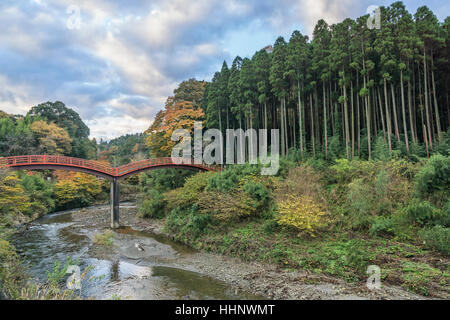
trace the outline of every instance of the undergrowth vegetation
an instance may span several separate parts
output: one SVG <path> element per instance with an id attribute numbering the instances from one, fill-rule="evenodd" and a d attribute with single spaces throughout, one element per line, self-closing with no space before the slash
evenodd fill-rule
<path id="1" fill-rule="evenodd" d="M 448 297 L 449 265 L 449 223 L 450 215 L 449 192 L 449 157 L 437 154 L 428 160 L 411 161 L 399 158 L 380 158 L 374 161 L 340 159 L 332 162 L 308 158 L 301 162 L 298 154 L 294 153 L 281 160 L 278 176 L 261 176 L 259 166 L 236 165 L 217 173 L 200 173 L 187 178 L 183 186 L 172 190 L 159 191 L 155 194 L 148 191 L 140 207 L 144 216 L 165 219 L 165 229 L 176 239 L 196 248 L 240 257 L 247 260 L 258 260 L 278 264 L 286 268 L 305 268 L 314 272 L 338 276 L 348 281 L 365 282 L 367 267 L 371 264 L 379 265 L 382 270 L 382 281 L 402 286 L 419 294 L 443 297 Z"/>
<path id="2" fill-rule="evenodd" d="M 96 233 L 94 234 L 93 243 L 99 245 L 109 247 L 113 245 L 114 233 L 114 232 L 108 229 L 101 233 Z"/>

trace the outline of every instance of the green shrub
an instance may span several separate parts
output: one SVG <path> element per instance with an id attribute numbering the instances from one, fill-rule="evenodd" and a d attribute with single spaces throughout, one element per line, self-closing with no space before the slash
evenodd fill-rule
<path id="1" fill-rule="evenodd" d="M 252 181 L 248 181 L 243 185 L 242 189 L 245 194 L 252 200 L 246 203 L 256 209 L 265 209 L 270 201 L 270 192 L 266 189 L 262 183 Z"/>
<path id="2" fill-rule="evenodd" d="M 442 211 L 442 216 L 441 225 L 446 227 L 450 227 L 450 197 L 447 201 L 447 202 Z"/>
<path id="3" fill-rule="evenodd" d="M 196 201 L 201 193 L 205 190 L 211 177 L 217 173 L 211 172 L 203 172 L 195 175 L 186 179 L 186 181 L 182 189 L 182 192 L 179 197 L 189 203 L 192 203 Z"/>
<path id="4" fill-rule="evenodd" d="M 153 170 L 139 175 L 139 182 L 141 189 L 144 193 L 149 194 L 152 190 L 156 190 L 162 193 L 169 190 L 181 187 L 184 185 L 186 178 L 187 178 L 195 174 L 195 171 L 172 168 L 167 169 Z"/>
<path id="5" fill-rule="evenodd" d="M 369 251 L 368 247 L 368 243 L 362 240 L 358 239 L 352 239 L 345 244 L 345 251 L 347 252 L 345 256 L 346 264 L 357 271 L 362 276 L 366 271 L 367 267 L 374 258 L 374 255 Z"/>
<path id="6" fill-rule="evenodd" d="M 387 173 L 385 169 L 382 169 L 377 176 L 375 183 L 376 207 L 377 207 L 376 212 L 376 214 L 390 213 L 390 203 L 388 197 L 388 177 Z"/>
<path id="7" fill-rule="evenodd" d="M 436 152 L 443 155 L 448 157 L 450 154 L 450 130 L 446 132 L 442 132 L 442 142 L 437 145 L 436 148 L 435 152 Z"/>
<path id="8" fill-rule="evenodd" d="M 441 210 L 440 210 L 427 201 L 422 201 L 418 199 L 414 199 L 406 209 L 408 216 L 414 221 L 421 226 L 439 224 L 443 221 L 444 215 Z"/>
<path id="9" fill-rule="evenodd" d="M 410 146 L 410 150 L 409 159 L 415 162 L 421 161 L 420 160 L 421 158 L 425 158 L 427 155 L 425 145 L 416 143 L 412 143 Z"/>
<path id="10" fill-rule="evenodd" d="M 441 155 L 436 155 L 431 157 L 423 167 L 416 175 L 414 180 L 415 184 L 415 189 L 419 197 L 426 198 L 437 192 L 437 201 L 447 200 L 448 196 L 450 183 L 450 157 L 446 157 Z"/>
<path id="11" fill-rule="evenodd" d="M 372 225 L 370 229 L 370 234 L 373 235 L 381 236 L 386 235 L 393 235 L 394 233 L 394 224 L 392 220 L 392 219 L 384 217 L 375 217 L 373 221 Z"/>
<path id="12" fill-rule="evenodd" d="M 349 183 L 354 179 L 364 177 L 369 178 L 375 175 L 376 171 L 375 163 L 367 161 L 355 160 L 350 161 L 346 159 L 337 159 L 335 165 L 331 166 L 331 168 L 334 172 L 334 176 L 337 182 L 342 184 Z"/>
<path id="13" fill-rule="evenodd" d="M 54 210 L 55 206 L 55 202 L 52 198 L 54 192 L 52 183 L 51 183 L 44 179 L 42 175 L 38 173 L 39 174 L 28 175 L 24 175 L 20 178 L 22 178 L 21 184 L 23 188 L 28 196 L 30 200 L 30 207 L 27 214 L 37 217 L 41 216 L 45 214 Z"/>
<path id="14" fill-rule="evenodd" d="M 244 165 L 233 165 L 226 168 L 226 169 L 211 176 L 208 182 L 208 184 L 205 190 L 208 191 L 216 190 L 220 192 L 226 192 L 235 189 L 239 187 L 239 183 L 243 177 L 250 176 L 260 176 L 260 166 L 258 165 L 242 164 Z"/>
<path id="15" fill-rule="evenodd" d="M 318 159 L 312 158 L 308 158 L 305 162 L 304 166 L 308 167 L 312 167 L 314 170 L 318 171 L 322 171 L 322 172 L 328 169 L 329 164 L 326 160 L 319 158 Z"/>
<path id="16" fill-rule="evenodd" d="M 187 178 L 185 183 L 183 187 L 165 192 L 164 197 L 166 201 L 167 213 L 179 207 L 182 209 L 189 208 L 194 204 L 198 202 L 203 192 L 207 186 L 210 178 L 217 173 L 209 172 L 203 172 Z"/>
<path id="17" fill-rule="evenodd" d="M 203 192 L 198 202 L 199 209 L 202 214 L 213 215 L 218 220 L 223 222 L 228 221 L 238 221 L 245 218 L 252 217 L 263 214 L 265 212 L 260 208 L 258 208 L 258 204 L 246 193 L 241 190 L 236 191 L 228 192 L 216 192 L 218 191 Z"/>
<path id="18" fill-rule="evenodd" d="M 362 179 L 357 179 L 348 185 L 348 190 L 347 201 L 349 209 L 349 216 L 352 229 L 357 230 L 367 230 L 370 226 L 372 222 L 373 218 L 371 212 L 373 205 L 373 197 L 372 192 L 369 185 L 365 184 Z"/>
<path id="19" fill-rule="evenodd" d="M 297 162 L 295 160 L 283 157 L 280 157 L 279 162 L 279 170 L 277 174 L 277 176 L 284 177 L 282 178 L 286 177 L 291 169 L 296 167 L 297 166 Z"/>
<path id="20" fill-rule="evenodd" d="M 424 229 L 419 232 L 419 235 L 424 242 L 426 247 L 434 249 L 446 255 L 450 255 L 450 228 L 446 228 L 441 226 L 435 226 L 429 229 Z"/>
<path id="21" fill-rule="evenodd" d="M 382 161 L 386 160 L 390 158 L 390 156 L 387 144 L 385 139 L 383 135 L 379 135 L 376 139 L 374 146 L 373 153 L 373 158 L 376 160 L 382 160 Z"/>
<path id="22" fill-rule="evenodd" d="M 213 220 L 212 216 L 207 214 L 203 214 L 199 213 L 197 205 L 193 205 L 188 211 L 186 210 L 175 209 L 171 211 L 166 220 L 166 227 L 169 231 L 173 232 L 178 240 L 183 240 L 186 238 L 195 239 L 205 232 L 208 226 Z"/>
<path id="23" fill-rule="evenodd" d="M 139 211 L 142 217 L 147 218 L 163 218 L 165 215 L 166 201 L 163 194 L 156 190 L 152 190 L 150 193 L 150 199 L 144 199 L 141 203 L 139 207 Z"/>
<path id="24" fill-rule="evenodd" d="M 236 220 L 252 216 L 263 216 L 270 208 L 272 197 L 271 198 L 272 183 L 270 178 L 260 176 L 258 171 L 248 165 L 239 165 L 228 169 L 222 172 L 210 176 L 207 187 L 197 195 L 195 203 L 198 204 L 199 210 L 202 214 L 212 214 L 217 220 L 226 221 Z"/>
<path id="25" fill-rule="evenodd" d="M 264 222 L 263 229 L 266 234 L 272 234 L 279 230 L 279 226 L 276 220 L 273 220 L 271 219 Z"/>
<path id="26" fill-rule="evenodd" d="M 186 225 L 187 215 L 184 211 L 180 210 L 180 208 L 176 208 L 171 211 L 167 216 L 165 222 L 165 226 L 168 230 L 168 231 L 177 233 Z"/>
<path id="27" fill-rule="evenodd" d="M 329 140 L 328 154 L 330 159 L 337 159 L 341 157 L 345 152 L 345 150 L 341 144 L 339 135 L 333 135 Z"/>
<path id="28" fill-rule="evenodd" d="M 199 214 L 195 206 L 191 211 L 189 215 L 189 221 L 187 225 L 186 224 L 186 229 L 190 231 L 194 238 L 200 237 L 199 236 L 204 233 L 208 225 L 212 220 L 212 217 L 209 215 Z"/>

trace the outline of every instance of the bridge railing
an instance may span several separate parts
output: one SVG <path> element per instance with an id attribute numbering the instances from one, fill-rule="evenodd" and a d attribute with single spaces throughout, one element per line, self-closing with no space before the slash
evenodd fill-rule
<path id="1" fill-rule="evenodd" d="M 118 167 L 113 168 L 108 165 L 103 164 L 93 160 L 86 160 L 77 158 L 55 155 L 28 155 L 26 156 L 15 156 L 0 158 L 0 167 L 13 167 L 31 165 L 66 165 L 88 169 L 105 173 L 111 176 L 116 177 L 122 176 L 129 173 L 154 166 L 177 165 L 186 165 L 197 168 L 216 171 L 220 171 L 220 167 L 215 165 L 199 164 L 195 164 L 192 158 L 179 158 L 175 159 L 170 157 L 148 159 L 134 162 Z"/>
<path id="2" fill-rule="evenodd" d="M 180 158 L 174 159 L 170 157 L 165 157 L 163 158 L 156 158 L 133 162 L 116 168 L 117 170 L 116 175 L 121 176 L 125 175 L 130 172 L 132 172 L 154 166 L 175 165 L 180 165 L 185 164 L 190 166 L 199 168 L 204 169 L 217 171 L 220 170 L 220 167 L 212 165 L 202 164 L 195 164 L 192 158 Z"/>
<path id="3" fill-rule="evenodd" d="M 110 166 L 102 164 L 96 161 L 56 155 L 29 155 L 27 156 L 14 156 L 10 157 L 0 158 L 0 167 L 18 166 L 25 165 L 43 165 L 47 164 L 62 165 L 69 165 L 88 169 L 92 169 L 98 171 L 111 175 L 115 175 L 116 171 L 115 168 L 111 168 Z"/>

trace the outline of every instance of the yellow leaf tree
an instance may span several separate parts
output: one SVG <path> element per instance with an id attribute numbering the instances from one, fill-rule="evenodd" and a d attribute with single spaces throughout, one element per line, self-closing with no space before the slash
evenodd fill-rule
<path id="1" fill-rule="evenodd" d="M 21 180 L 17 176 L 16 174 L 11 172 L 7 170 L 1 169 L 0 172 L 0 222 L 10 224 L 15 222 L 24 221 L 24 215 L 29 207 L 29 200 L 24 190 L 20 184 Z"/>
<path id="2" fill-rule="evenodd" d="M 57 205 L 58 209 L 62 209 L 80 207 L 84 207 L 93 204 L 95 199 L 101 192 L 101 185 L 99 180 L 94 176 L 82 173 L 76 173 L 58 181 L 55 185 L 55 193 L 57 200 Z"/>
<path id="3" fill-rule="evenodd" d="M 42 154 L 60 154 L 69 155 L 72 149 L 71 144 L 72 140 L 66 130 L 57 126 L 56 124 L 52 123 L 47 123 L 41 120 L 32 122 L 31 129 L 35 136 L 39 144 L 38 148 L 38 152 Z"/>

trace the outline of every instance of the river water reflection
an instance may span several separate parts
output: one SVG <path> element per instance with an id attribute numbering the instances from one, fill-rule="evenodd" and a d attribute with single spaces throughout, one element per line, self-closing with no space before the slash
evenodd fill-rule
<path id="1" fill-rule="evenodd" d="M 88 228 L 78 225 L 73 221 L 72 216 L 73 211 L 66 211 L 45 216 L 37 220 L 25 231 L 14 236 L 13 243 L 25 261 L 29 271 L 33 276 L 41 281 L 45 281 L 47 277 L 47 272 L 53 269 L 55 261 L 60 261 L 63 265 L 68 257 L 78 262 L 82 273 L 90 268 L 82 282 L 81 296 L 102 299 L 120 298 L 125 299 L 256 299 L 261 298 L 250 294 L 239 292 L 224 282 L 210 278 L 199 273 L 183 269 L 169 263 L 158 263 L 168 257 L 174 258 L 178 255 L 191 254 L 195 251 L 161 236 L 155 235 L 126 228 L 119 231 L 126 234 L 126 239 L 114 244 L 119 257 L 113 261 L 92 257 L 88 250 L 93 244 L 89 236 L 93 232 Z M 133 245 L 136 241 L 145 245 L 145 254 L 141 254 Z"/>

